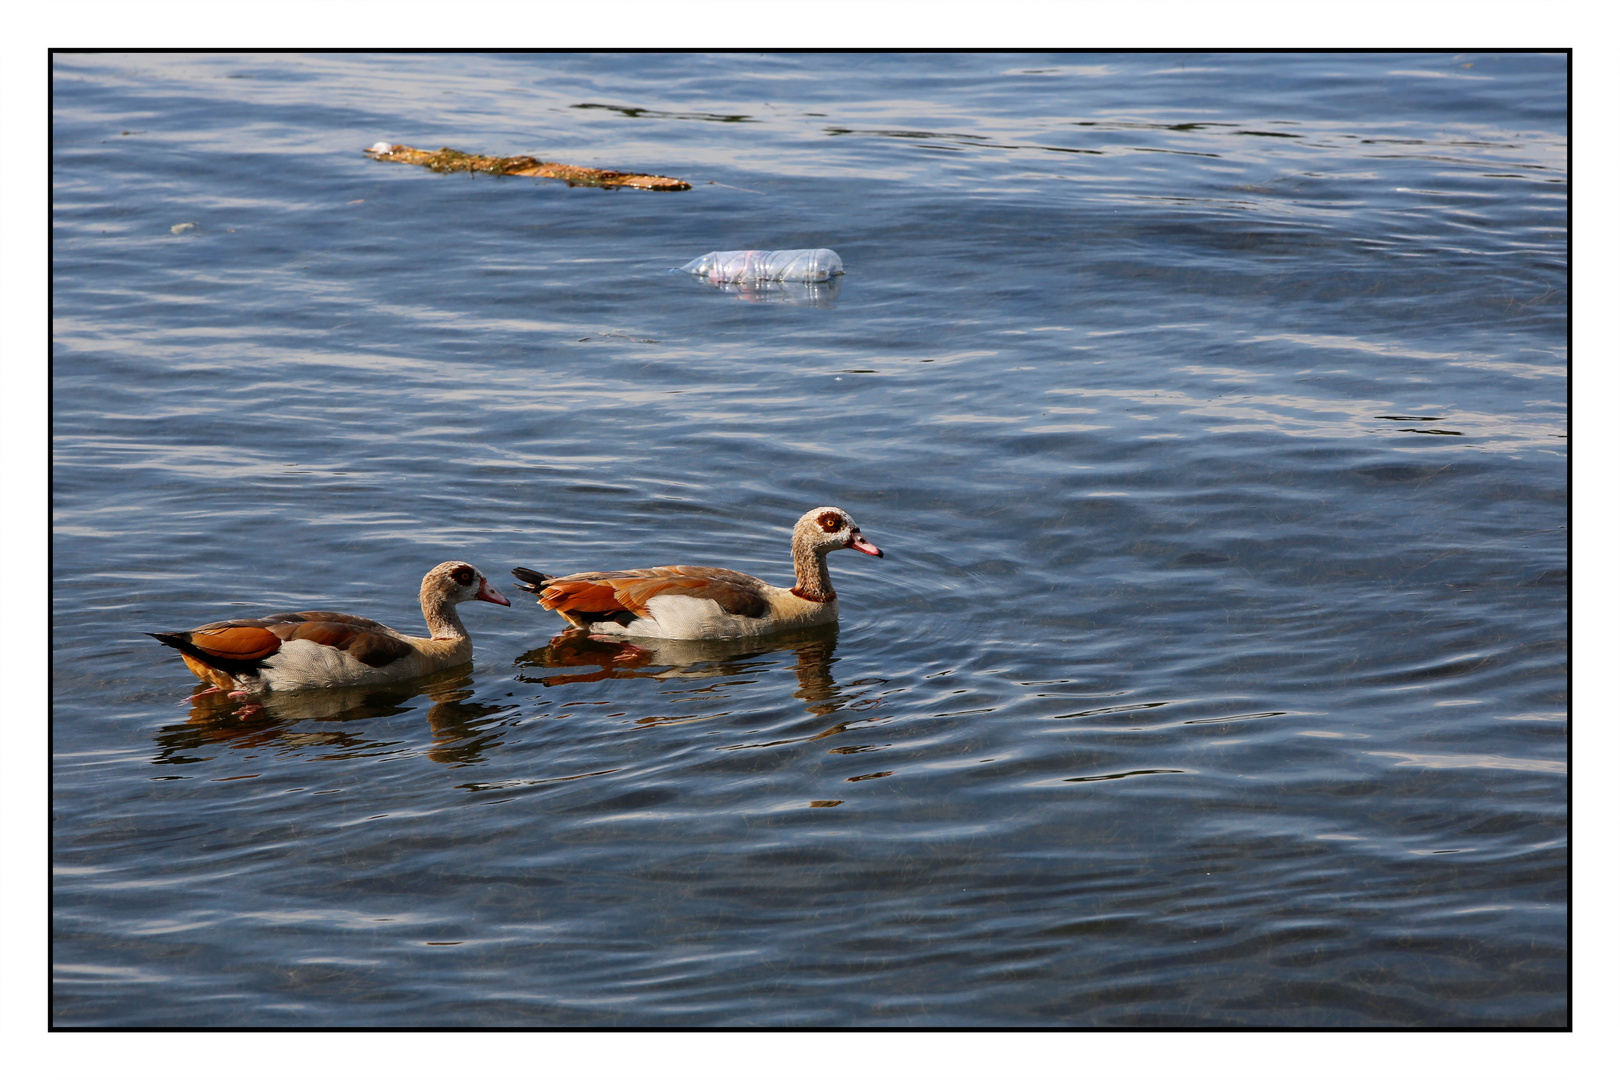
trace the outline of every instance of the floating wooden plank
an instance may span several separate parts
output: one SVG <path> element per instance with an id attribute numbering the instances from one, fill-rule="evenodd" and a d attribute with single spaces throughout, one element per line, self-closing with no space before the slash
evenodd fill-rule
<path id="1" fill-rule="evenodd" d="M 503 157 L 469 154 L 446 147 L 430 152 L 400 144 L 378 143 L 364 152 L 375 160 L 406 163 L 423 166 L 440 173 L 477 172 L 506 176 L 530 176 L 560 179 L 571 184 L 609 188 L 624 187 L 663 191 L 687 190 L 692 186 L 685 181 L 669 177 L 581 167 L 552 162 L 544 162 L 526 155 Z"/>

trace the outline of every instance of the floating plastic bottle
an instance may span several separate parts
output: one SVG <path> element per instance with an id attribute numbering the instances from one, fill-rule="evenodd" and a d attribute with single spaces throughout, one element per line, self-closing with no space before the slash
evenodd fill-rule
<path id="1" fill-rule="evenodd" d="M 844 273 L 842 261 L 836 252 L 825 248 L 814 249 L 718 251 L 709 253 L 680 267 L 682 271 L 705 277 L 712 284 L 759 284 L 771 282 L 821 282 Z"/>

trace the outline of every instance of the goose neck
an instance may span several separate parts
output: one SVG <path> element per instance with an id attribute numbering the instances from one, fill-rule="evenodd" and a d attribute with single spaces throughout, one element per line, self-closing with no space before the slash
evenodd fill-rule
<path id="1" fill-rule="evenodd" d="M 455 639 L 466 639 L 469 635 L 459 615 L 456 603 L 443 593 L 424 589 L 421 595 L 422 610 L 431 638 L 436 640 Z"/>
<path id="2" fill-rule="evenodd" d="M 792 592 L 805 599 L 820 602 L 826 602 L 837 598 L 831 583 L 826 560 L 826 553 L 818 549 L 805 535 L 795 536 L 793 552 L 796 582 Z"/>

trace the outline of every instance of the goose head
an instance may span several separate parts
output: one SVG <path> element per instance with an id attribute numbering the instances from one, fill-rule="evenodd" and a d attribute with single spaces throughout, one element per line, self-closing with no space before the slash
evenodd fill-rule
<path id="1" fill-rule="evenodd" d="M 823 506 L 811 510 L 802 516 L 794 530 L 794 547 L 802 545 L 819 555 L 842 548 L 850 548 L 881 559 L 882 551 L 865 538 L 848 513 L 837 507 Z"/>
<path id="2" fill-rule="evenodd" d="M 474 600 L 509 606 L 510 602 L 488 582 L 486 577 L 470 564 L 460 561 L 449 561 L 439 564 L 427 573 L 422 582 L 421 595 L 424 606 L 451 606 Z"/>

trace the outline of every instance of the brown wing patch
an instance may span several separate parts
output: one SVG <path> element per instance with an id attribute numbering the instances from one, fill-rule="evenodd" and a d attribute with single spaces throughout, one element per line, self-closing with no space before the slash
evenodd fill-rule
<path id="1" fill-rule="evenodd" d="M 680 593 L 689 592 L 701 582 L 692 579 L 661 577 L 626 581 L 618 583 L 617 592 L 627 608 L 644 612 L 648 611 L 647 603 L 656 596 L 668 593 Z"/>
<path id="2" fill-rule="evenodd" d="M 269 629 L 261 626 L 227 624 L 213 628 L 207 627 L 192 631 L 184 637 L 201 653 L 227 661 L 243 661 L 264 659 L 279 650 L 283 639 Z"/>
<path id="3" fill-rule="evenodd" d="M 362 620 L 366 625 L 359 625 L 353 622 L 311 621 L 276 626 L 272 629 L 283 640 L 306 640 L 347 652 L 357 660 L 371 667 L 383 667 L 411 653 L 411 645 L 390 635 L 372 631 L 366 626 L 378 626 L 369 620 Z"/>
<path id="4" fill-rule="evenodd" d="M 585 580 L 555 581 L 546 587 L 541 596 L 541 603 L 549 609 L 565 614 L 595 613 L 605 616 L 615 612 L 628 612 L 640 618 L 648 613 L 644 607 L 627 601 L 618 586 L 631 583 L 611 578 Z"/>
<path id="5" fill-rule="evenodd" d="M 624 622 L 623 616 L 648 617 L 648 604 L 656 595 L 687 595 L 714 600 L 726 613 L 749 617 L 763 617 L 770 609 L 761 588 L 765 583 L 738 572 L 691 566 L 665 566 L 638 570 L 575 575 L 552 580 L 542 592 L 541 603 L 577 623 L 609 619 Z"/>
<path id="6" fill-rule="evenodd" d="M 750 575 L 726 569 L 682 565 L 662 568 L 672 576 L 671 588 L 678 593 L 712 599 L 727 613 L 740 616 L 758 618 L 769 613 L 769 604 L 765 594 L 767 583 Z"/>
<path id="7" fill-rule="evenodd" d="M 274 628 L 286 624 L 296 624 L 304 622 L 323 622 L 338 623 L 366 629 L 379 630 L 389 630 L 385 625 L 370 619 L 338 612 L 320 611 L 282 612 L 258 618 L 250 618 L 216 621 L 196 628 L 192 633 L 238 627 Z"/>
<path id="8" fill-rule="evenodd" d="M 761 617 L 768 611 L 768 603 L 760 593 L 733 582 L 697 576 L 680 576 L 653 582 L 636 582 L 627 589 L 643 607 L 656 595 L 685 595 L 714 601 L 725 611 L 736 616 Z"/>
<path id="9" fill-rule="evenodd" d="M 727 582 L 751 589 L 760 590 L 767 587 L 767 583 L 756 577 L 736 571 L 711 567 L 678 566 L 668 568 L 682 575 L 703 577 L 710 580 Z"/>
<path id="10" fill-rule="evenodd" d="M 335 612 L 321 611 L 306 611 L 287 615 L 271 617 L 284 621 L 292 621 L 299 620 L 311 622 L 335 623 L 368 630 L 389 630 L 387 626 L 374 620 L 358 616 Z"/>
<path id="11" fill-rule="evenodd" d="M 352 638 L 365 631 L 355 627 L 335 622 L 302 622 L 278 625 L 271 629 L 284 641 L 301 640 L 308 640 L 317 644 L 338 648 L 344 648 Z"/>
<path id="12" fill-rule="evenodd" d="M 182 633 L 157 633 L 150 635 L 181 652 L 188 667 L 201 678 L 227 688 L 235 685 L 235 677 L 253 677 L 263 669 L 265 660 L 277 653 L 285 641 L 304 639 L 348 652 L 352 657 L 371 667 L 383 667 L 411 653 L 411 647 L 380 622 L 337 612 L 280 612 L 263 618 L 219 621 Z"/>
<path id="13" fill-rule="evenodd" d="M 769 604 L 765 597 L 758 592 L 725 582 L 709 582 L 702 591 L 693 594 L 712 599 L 726 612 L 733 615 L 755 618 L 764 617 L 769 611 Z"/>

